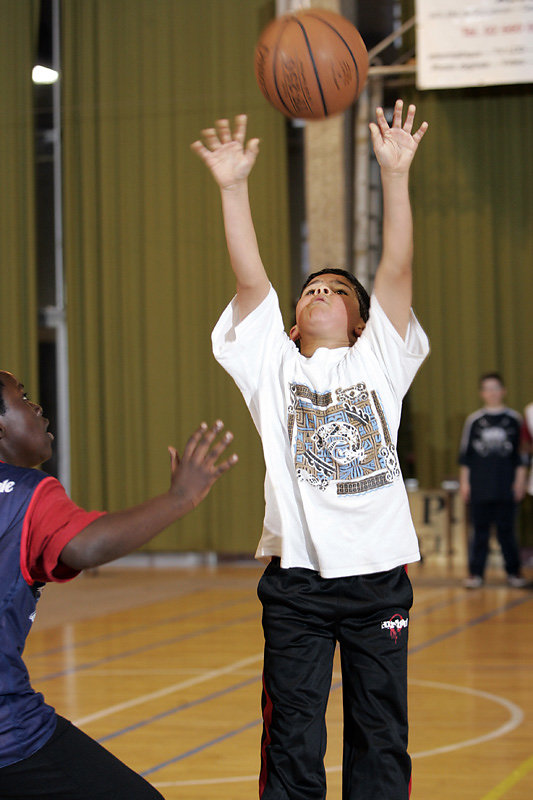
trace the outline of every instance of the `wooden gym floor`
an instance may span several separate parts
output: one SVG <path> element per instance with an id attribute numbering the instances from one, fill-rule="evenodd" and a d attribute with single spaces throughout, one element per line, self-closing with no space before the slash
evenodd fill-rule
<path id="1" fill-rule="evenodd" d="M 33 686 L 63 715 L 72 720 L 154 784 L 168 800 L 255 799 L 259 763 L 262 636 L 256 587 L 261 567 L 253 564 L 168 569 L 109 567 L 81 576 L 69 584 L 47 586 L 39 603 L 36 621 L 25 651 Z M 508 589 L 500 573 L 492 574 L 483 590 L 468 592 L 461 587 L 462 571 L 454 574 L 444 567 L 415 565 L 409 569 L 416 596 L 410 624 L 410 749 L 413 760 L 413 800 L 525 800 L 533 795 L 533 591 Z M 341 798 L 341 746 L 342 712 L 339 669 L 336 665 L 328 711 L 328 799 Z"/>

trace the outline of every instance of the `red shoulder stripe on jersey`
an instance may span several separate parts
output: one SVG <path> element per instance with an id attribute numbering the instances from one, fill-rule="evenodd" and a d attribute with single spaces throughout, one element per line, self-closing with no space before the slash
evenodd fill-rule
<path id="1" fill-rule="evenodd" d="M 28 552 L 29 522 L 34 505 L 37 502 L 43 486 L 56 479 L 50 475 L 38 484 L 34 492 L 25 514 L 21 536 L 20 559 L 20 565 L 23 577 L 28 585 L 33 585 L 34 581 L 30 575 L 27 562 Z"/>

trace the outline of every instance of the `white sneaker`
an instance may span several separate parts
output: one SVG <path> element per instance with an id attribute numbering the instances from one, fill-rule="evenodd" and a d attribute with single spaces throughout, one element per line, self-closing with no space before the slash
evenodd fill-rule
<path id="1" fill-rule="evenodd" d="M 483 585 L 483 580 L 481 576 L 476 575 L 472 575 L 464 580 L 463 584 L 464 588 L 471 589 L 480 589 Z"/>
<path id="2" fill-rule="evenodd" d="M 510 587 L 519 589 L 527 587 L 529 585 L 529 581 L 524 578 L 520 576 L 514 575 L 509 575 L 507 578 L 507 582 Z"/>

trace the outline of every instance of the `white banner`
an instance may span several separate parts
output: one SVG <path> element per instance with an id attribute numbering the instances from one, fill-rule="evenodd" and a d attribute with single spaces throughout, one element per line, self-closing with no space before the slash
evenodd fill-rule
<path id="1" fill-rule="evenodd" d="M 421 89 L 466 87 L 533 82 L 533 0 L 425 0 L 416 0 L 416 32 L 417 87 Z"/>

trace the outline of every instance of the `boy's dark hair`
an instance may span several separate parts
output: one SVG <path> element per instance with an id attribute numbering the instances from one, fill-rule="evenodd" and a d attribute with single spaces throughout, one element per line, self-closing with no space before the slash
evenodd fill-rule
<path id="1" fill-rule="evenodd" d="M 331 268 L 327 267 L 311 274 L 307 277 L 301 289 L 300 296 L 308 284 L 317 277 L 324 274 L 333 274 L 340 275 L 348 279 L 353 285 L 357 295 L 359 303 L 361 316 L 364 322 L 367 322 L 369 318 L 370 302 L 370 298 L 367 291 L 354 275 L 343 269 L 337 268 Z"/>
<path id="2" fill-rule="evenodd" d="M 480 388 L 485 381 L 490 379 L 495 380 L 499 382 L 502 388 L 505 388 L 505 384 L 502 376 L 497 372 L 490 372 L 482 375 L 479 379 L 479 386 Z"/>
<path id="3" fill-rule="evenodd" d="M 6 409 L 3 397 L 3 391 L 4 385 L 2 381 L 0 379 L 0 415 L 4 415 L 6 410 Z"/>

